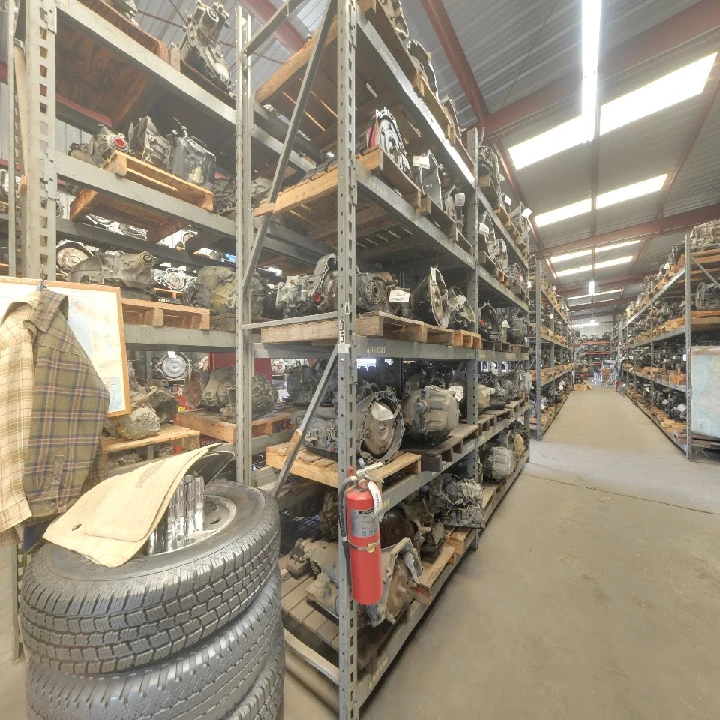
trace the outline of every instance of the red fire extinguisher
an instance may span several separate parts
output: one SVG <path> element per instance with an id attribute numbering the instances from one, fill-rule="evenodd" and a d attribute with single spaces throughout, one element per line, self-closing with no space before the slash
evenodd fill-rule
<path id="1" fill-rule="evenodd" d="M 349 546 L 350 570 L 353 597 L 356 602 L 365 605 L 371 605 L 380 601 L 383 593 L 382 561 L 380 539 L 380 527 L 378 513 L 380 505 L 380 493 L 374 483 L 367 479 L 367 472 L 376 466 L 370 466 L 356 476 L 352 468 L 349 469 L 349 488 L 345 494 L 347 539 Z"/>

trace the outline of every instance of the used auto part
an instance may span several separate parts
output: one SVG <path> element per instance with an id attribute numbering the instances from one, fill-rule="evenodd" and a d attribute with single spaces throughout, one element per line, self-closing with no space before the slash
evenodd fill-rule
<path id="1" fill-rule="evenodd" d="M 390 19 L 393 27 L 395 31 L 402 40 L 407 40 L 409 33 L 407 24 L 404 15 L 402 6 L 400 0 L 380 0 L 379 4 L 384 7 L 385 11 Z"/>
<path id="2" fill-rule="evenodd" d="M 482 487 L 481 482 L 477 482 L 472 478 L 450 474 L 440 476 L 430 487 L 430 501 L 432 506 L 439 515 L 440 521 L 447 527 L 483 528 L 485 524 L 482 509 Z M 479 466 L 479 471 L 482 480 L 482 466 Z"/>
<path id="3" fill-rule="evenodd" d="M 407 46 L 409 52 L 413 63 L 418 70 L 425 78 L 432 93 L 437 96 L 438 92 L 437 80 L 434 69 L 432 65 L 430 55 L 421 43 L 414 39 L 410 39 Z"/>
<path id="4" fill-rule="evenodd" d="M 92 256 L 92 251 L 83 244 L 75 241 L 68 240 L 64 240 L 58 243 L 56 253 L 56 262 L 58 270 L 63 273 L 67 273 L 80 263 Z"/>
<path id="5" fill-rule="evenodd" d="M 421 555 L 426 558 L 433 558 L 443 546 L 445 533 L 443 525 L 435 519 L 435 508 L 428 500 L 424 492 L 416 492 L 397 506 L 385 513 L 380 524 L 381 538 L 381 546 L 384 548 L 393 546 L 405 539 L 409 539 Z"/>
<path id="6" fill-rule="evenodd" d="M 411 176 L 412 174 L 410 165 L 398 125 L 394 117 L 387 108 L 374 111 L 366 136 L 366 143 L 368 148 L 379 146 L 385 151 L 406 175 Z"/>
<path id="7" fill-rule="evenodd" d="M 448 327 L 449 317 L 449 297 L 448 290 L 443 277 L 437 267 L 431 267 L 429 271 L 418 284 L 412 292 L 411 297 L 411 307 L 414 314 L 421 320 L 440 327 Z"/>
<path id="8" fill-rule="evenodd" d="M 257 373 L 252 376 L 252 385 L 251 389 L 252 399 L 252 418 L 256 419 L 268 414 L 273 411 L 278 399 L 278 394 L 276 389 L 272 383 L 262 374 Z"/>
<path id="9" fill-rule="evenodd" d="M 196 7 L 192 13 L 188 12 L 185 21 L 185 34 L 178 49 L 182 59 L 215 84 L 228 92 L 233 87 L 228 66 L 224 56 L 219 46 L 219 37 L 223 28 L 229 25 L 229 14 L 220 2 L 207 5 L 198 0 Z"/>
<path id="10" fill-rule="evenodd" d="M 440 443 L 458 426 L 460 418 L 459 402 L 457 396 L 452 390 L 431 386 L 420 388 L 408 382 L 405 389 L 402 406 L 403 416 L 405 422 L 407 437 L 417 442 L 429 445 L 434 445 Z"/>
<path id="11" fill-rule="evenodd" d="M 286 389 L 291 403 L 300 406 L 305 406 L 309 405 L 322 375 L 322 371 L 318 365 L 311 367 L 305 364 L 301 364 L 290 367 L 287 372 Z"/>
<path id="12" fill-rule="evenodd" d="M 497 312 L 487 300 L 479 309 L 478 328 L 478 332 L 484 340 L 492 341 L 496 341 L 500 339 L 501 333 L 501 324 Z"/>
<path id="13" fill-rule="evenodd" d="M 128 135 L 129 150 L 134 156 L 143 161 L 165 170 L 169 170 L 172 147 L 171 142 L 160 134 L 149 116 L 140 117 L 135 123 L 130 123 Z"/>
<path id="14" fill-rule="evenodd" d="M 171 381 L 177 381 L 185 379 L 188 375 L 191 369 L 191 364 L 188 358 L 182 353 L 173 351 L 165 354 L 162 357 L 156 358 L 153 364 L 154 374 L 159 377 Z"/>
<path id="15" fill-rule="evenodd" d="M 211 152 L 196 138 L 189 136 L 186 128 L 181 125 L 179 131 L 174 131 L 168 137 L 171 144 L 169 171 L 179 177 L 206 189 L 213 190 L 215 183 L 216 156 Z"/>
<path id="16" fill-rule="evenodd" d="M 72 157 L 97 166 L 102 166 L 109 157 L 116 151 L 127 152 L 129 148 L 124 135 L 120 133 L 116 133 L 103 124 L 100 124 L 98 132 L 86 143 L 72 143 L 68 154 Z"/>
<path id="17" fill-rule="evenodd" d="M 697 310 L 715 310 L 720 309 L 720 288 L 713 283 L 703 282 L 698 285 L 695 295 L 695 306 Z"/>
<path id="18" fill-rule="evenodd" d="M 165 287 L 174 292 L 183 292 L 191 280 L 191 276 L 187 275 L 184 270 L 178 268 L 169 267 L 161 269 L 153 270 L 153 276 L 156 283 Z"/>
<path id="19" fill-rule="evenodd" d="M 427 195 L 442 209 L 444 209 L 443 190 L 441 182 L 440 171 L 436 158 L 432 152 L 428 152 L 427 154 L 413 157 L 413 178 L 416 183 L 423 191 Z"/>
<path id="20" fill-rule="evenodd" d="M 122 295 L 129 298 L 148 299 L 155 299 L 152 269 L 155 259 L 148 251 L 137 254 L 113 253 L 100 251 L 75 265 L 67 273 L 68 282 L 108 285 L 119 287 Z"/>
<path id="21" fill-rule="evenodd" d="M 475 312 L 465 296 L 457 287 L 451 287 L 448 293 L 449 316 L 448 327 L 453 329 L 457 329 L 469 331 L 474 331 L 475 323 Z"/>

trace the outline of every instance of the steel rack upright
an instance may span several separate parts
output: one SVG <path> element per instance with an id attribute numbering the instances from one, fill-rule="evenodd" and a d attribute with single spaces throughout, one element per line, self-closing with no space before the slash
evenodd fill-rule
<path id="1" fill-rule="evenodd" d="M 274 492 L 279 495 L 302 445 L 305 431 L 333 374 L 338 378 L 337 489 L 341 507 L 343 482 L 355 464 L 357 452 L 354 424 L 358 357 L 467 361 L 468 424 L 478 423 L 477 386 L 478 362 L 527 362 L 527 353 L 454 346 L 358 334 L 356 310 L 356 269 L 371 252 L 358 244 L 363 220 L 357 203 L 371 203 L 378 213 L 412 233 L 410 245 L 372 254 L 394 271 L 417 269 L 440 260 L 465 284 L 468 301 L 477 312 L 479 296 L 528 311 L 527 303 L 477 263 L 478 205 L 488 203 L 477 188 L 477 131 L 468 131 L 467 164 L 407 77 L 393 32 L 379 26 L 385 8 L 367 0 L 329 0 L 315 38 L 278 70 L 268 83 L 285 88 L 292 79 L 292 98 L 287 91 L 289 127 L 266 206 L 253 210 L 250 199 L 250 184 L 254 166 L 250 143 L 251 109 L 258 103 L 264 105 L 270 100 L 251 85 L 251 59 L 282 21 L 300 6 L 299 0 L 289 0 L 257 33 L 251 33 L 249 16 L 241 18 L 238 25 L 237 135 L 238 221 L 237 247 L 238 271 L 246 280 L 251 278 L 263 250 L 266 223 L 271 216 L 302 209 L 293 198 L 301 198 L 306 213 L 320 195 L 333 197 L 332 238 L 337 237 L 338 311 L 318 316 L 254 323 L 250 319 L 249 299 L 240 282 L 237 300 L 238 481 L 252 483 L 249 427 L 242 422 L 249 414 L 252 358 L 258 356 L 308 358 L 327 357 L 328 363 L 303 420 L 290 443 Z M 356 99 L 366 83 L 363 73 L 371 69 L 377 82 L 403 106 L 440 161 L 466 194 L 465 241 L 450 237 L 397 193 L 382 174 L 369 171 L 357 158 L 356 132 L 363 132 Z M 338 687 L 340 720 L 353 720 L 428 608 L 415 599 L 377 653 L 371 673 L 359 668 L 358 608 L 352 597 L 346 548 L 341 543 L 338 559 L 339 595 L 335 660 L 330 660 L 286 629 L 286 646 L 293 659 L 308 664 Z M 280 189 L 285 170 L 283 163 L 299 137 L 309 102 L 317 103 L 316 88 L 325 107 L 336 118 L 323 135 L 326 145 L 335 148 L 326 172 L 306 180 L 303 185 Z M 529 408 L 520 404 L 498 425 L 463 442 L 443 460 L 441 470 L 416 472 L 383 491 L 383 511 L 391 508 L 452 465 L 463 464 L 468 474 L 477 478 L 478 447 L 517 419 L 529 423 Z M 508 235 L 508 248 L 527 271 L 527 259 Z M 433 597 L 456 566 L 448 564 L 433 585 Z M 312 345 L 310 337 L 323 326 L 322 346 Z M 287 333 L 287 341 L 269 341 L 271 334 Z M 413 247 L 421 259 L 407 259 L 407 247 Z M 528 458 L 527 450 L 512 479 L 516 478 Z M 469 544 L 475 543 L 477 532 L 468 533 Z M 506 231 L 492 213 L 493 221 L 506 236 Z M 290 332 L 305 336 L 293 341 Z M 318 183 L 328 183 L 317 195 Z M 328 46 L 336 53 L 328 58 Z"/>

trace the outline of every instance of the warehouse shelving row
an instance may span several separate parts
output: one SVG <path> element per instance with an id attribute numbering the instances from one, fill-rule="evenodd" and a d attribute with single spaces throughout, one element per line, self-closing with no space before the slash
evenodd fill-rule
<path id="1" fill-rule="evenodd" d="M 487 209 L 514 260 L 527 270 L 528 261 L 478 189 L 477 164 L 478 134 L 470 129 L 465 149 L 452 142 L 427 104 L 433 98 L 419 95 L 409 77 L 406 50 L 389 24 L 384 7 L 373 0 L 340 0 L 329 2 L 316 36 L 252 94 L 250 78 L 251 56 L 273 29 L 270 23 L 251 36 L 249 20 L 242 22 L 238 42 L 238 207 L 243 214 L 238 226 L 237 254 L 240 273 L 249 278 L 256 267 L 263 237 L 252 225 L 269 214 L 299 213 L 315 237 L 332 237 L 338 260 L 338 311 L 327 318 L 251 323 L 247 295 L 238 295 L 238 435 L 238 471 L 241 481 L 249 481 L 251 469 L 248 432 L 239 422 L 249 405 L 251 359 L 256 356 L 329 358 L 328 368 L 336 364 L 338 385 L 337 469 L 338 505 L 343 508 L 344 480 L 356 462 L 356 434 L 350 422 L 354 415 L 358 357 L 467 362 L 467 422 L 464 437 L 452 443 L 432 470 L 418 470 L 382 489 L 383 510 L 391 508 L 451 467 L 477 478 L 478 449 L 518 419 L 529 426 L 529 404 L 518 402 L 488 427 L 478 414 L 477 381 L 479 363 L 527 363 L 527 349 L 474 348 L 362 335 L 357 332 L 355 267 L 371 259 L 386 271 L 412 273 L 435 263 L 465 287 L 466 297 L 477 314 L 480 299 L 528 312 L 528 304 L 478 263 L 478 214 Z M 388 629 L 381 642 L 359 633 L 359 607 L 352 598 L 346 546 L 339 544 L 338 565 L 339 595 L 336 620 L 325 619 L 322 628 L 333 628 L 325 637 L 293 614 L 288 594 L 284 603 L 289 661 L 309 664 L 338 686 L 340 719 L 359 718 L 360 710 L 457 564 L 446 564 L 432 585 L 429 598 L 413 601 L 397 625 Z M 465 227 L 461 237 L 422 214 L 396 191 L 391 167 L 368 169 L 368 154 L 357 153 L 355 135 L 365 133 L 359 109 L 367 104 L 365 83 L 369 77 L 377 97 L 393 97 L 418 131 L 418 139 L 428 146 L 465 195 Z M 302 129 L 308 142 L 323 140 L 336 159 L 325 171 L 271 195 L 268 204 L 252 211 L 248 192 L 253 165 L 249 134 L 250 110 L 255 104 L 287 104 L 291 130 L 286 141 L 292 148 L 296 132 Z M 288 445 L 276 488 L 286 508 L 292 505 L 282 483 L 296 465 L 303 429 L 311 422 L 323 385 L 322 381 L 301 425 L 296 445 Z M 367 216 L 401 227 L 399 239 L 386 245 L 365 243 Z M 306 101 L 320 74 L 324 109 L 334 118 L 326 127 L 312 127 Z M 323 335 L 321 348 L 308 341 L 321 322 L 336 323 L 333 341 Z M 476 529 L 463 532 L 458 557 L 477 540 Z M 527 451 L 502 491 L 514 481 L 527 459 Z M 289 341 L 268 332 L 279 327 L 297 340 Z M 371 647 L 373 658 L 369 664 L 360 663 Z"/>
<path id="2" fill-rule="evenodd" d="M 535 395 L 535 411 L 531 424 L 537 440 L 542 440 L 543 435 L 557 415 L 568 395 L 574 388 L 575 362 L 568 356 L 572 350 L 569 317 L 560 303 L 556 294 L 547 287 L 543 277 L 546 261 L 536 256 L 534 282 L 535 327 L 534 336 L 529 339 L 535 343 L 535 373 L 533 383 Z M 556 394 L 554 390 L 559 379 L 568 375 L 566 382 L 567 390 L 561 402 L 547 410 L 543 418 L 542 405 L 542 389 L 550 385 L 553 398 Z M 550 347 L 550 366 L 543 371 L 542 364 L 542 345 Z M 549 325 L 543 325 L 542 312 L 544 298 L 554 311 L 549 314 Z M 556 371 L 556 352 L 557 348 L 566 355 L 560 371 Z"/>
<path id="3" fill-rule="evenodd" d="M 692 310 L 694 292 L 700 282 L 709 283 L 720 291 L 718 263 L 720 250 L 716 247 L 705 250 L 692 250 L 692 232 L 687 232 L 685 238 L 683 255 L 659 282 L 657 287 L 618 327 L 617 365 L 625 383 L 627 397 L 647 415 L 677 447 L 683 451 L 689 461 L 694 460 L 699 451 L 707 458 L 706 450 L 720 451 L 720 419 L 716 397 L 717 377 L 715 367 L 720 356 L 720 310 Z M 640 333 L 631 333 L 634 325 L 661 300 L 670 298 L 684 301 L 684 316 Z M 682 357 L 676 365 L 685 365 L 685 370 L 663 378 L 656 364 L 660 350 L 668 341 L 682 339 Z M 662 407 L 654 404 L 656 386 L 684 394 L 684 420 L 669 417 Z M 626 360 L 627 352 L 645 349 L 650 361 L 648 367 L 638 367 Z M 638 392 L 640 383 L 647 383 L 650 393 Z"/>

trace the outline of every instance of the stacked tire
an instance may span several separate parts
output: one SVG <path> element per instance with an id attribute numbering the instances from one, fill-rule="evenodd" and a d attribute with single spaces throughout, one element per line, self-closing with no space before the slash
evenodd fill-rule
<path id="1" fill-rule="evenodd" d="M 98 566 L 77 554 L 51 544 L 41 549 L 30 563 L 24 580 L 21 613 L 23 639 L 28 655 L 27 699 L 28 717 L 39 720 L 141 720 L 276 720 L 282 713 L 284 662 L 283 632 L 280 615 L 279 522 L 277 507 L 273 499 L 253 488 L 230 483 L 208 486 L 205 494 L 218 496 L 234 507 L 234 515 L 221 530 L 195 544 L 170 553 L 135 558 L 115 569 Z"/>

